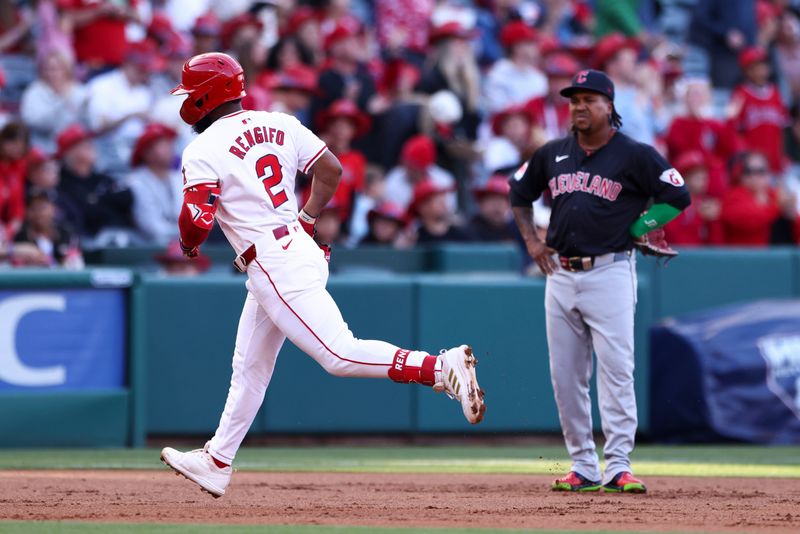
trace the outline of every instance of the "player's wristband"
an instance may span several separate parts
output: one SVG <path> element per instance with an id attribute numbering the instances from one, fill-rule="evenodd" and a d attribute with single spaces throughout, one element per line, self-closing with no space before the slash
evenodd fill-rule
<path id="1" fill-rule="evenodd" d="M 637 219 L 630 227 L 630 233 L 634 238 L 638 238 L 653 230 L 661 227 L 677 217 L 682 211 L 667 203 L 654 204 L 654 205 Z"/>
<path id="2" fill-rule="evenodd" d="M 298 215 L 298 219 L 301 225 L 306 232 L 312 237 L 314 237 L 314 229 L 316 222 L 316 218 L 309 215 L 303 210 L 301 210 Z"/>
<path id="3" fill-rule="evenodd" d="M 298 215 L 299 220 L 300 220 L 309 224 L 315 224 L 317 218 L 311 216 L 307 213 L 306 213 L 304 209 L 301 209 Z"/>

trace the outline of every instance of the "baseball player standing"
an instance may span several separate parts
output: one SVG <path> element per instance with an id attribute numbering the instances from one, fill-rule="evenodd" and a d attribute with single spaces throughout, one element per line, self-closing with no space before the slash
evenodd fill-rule
<path id="1" fill-rule="evenodd" d="M 243 110 L 239 101 L 246 95 L 242 67 L 227 54 L 211 53 L 194 56 L 183 67 L 181 83 L 171 94 L 186 95 L 180 115 L 199 134 L 183 153 L 184 200 L 179 222 L 182 251 L 188 256 L 195 256 L 216 219 L 237 255 L 234 265 L 247 275 L 247 297 L 240 317 L 233 358 L 233 371 L 227 401 L 216 432 L 204 448 L 184 453 L 165 447 L 160 454 L 163 462 L 216 497 L 223 496 L 231 478 L 233 460 L 264 398 L 280 348 L 287 337 L 330 373 L 338 376 L 388 378 L 396 382 L 425 384 L 458 400 L 469 423 L 481 422 L 486 407 L 475 374 L 476 361 L 469 346 L 461 345 L 434 356 L 422 351 L 402 349 L 385 342 L 355 338 L 325 287 L 328 276 L 326 254 L 313 239 L 315 219 L 334 194 L 342 171 L 339 161 L 319 138 L 292 116 L 281 113 Z M 313 176 L 310 197 L 298 215 L 294 176 L 299 170 Z"/>
<path id="2" fill-rule="evenodd" d="M 638 422 L 633 380 L 634 360 L 634 316 L 637 286 L 634 247 L 647 254 L 670 256 L 678 254 L 667 246 L 660 227 L 678 215 L 691 202 L 682 177 L 650 146 L 636 142 L 618 131 L 622 118 L 614 111 L 614 84 L 602 71 L 586 70 L 577 73 L 560 95 L 569 98 L 573 134 L 544 144 L 510 180 L 510 198 L 514 215 L 531 257 L 547 277 L 545 294 L 546 328 L 552 382 L 567 449 L 573 461 L 570 473 L 554 482 L 552 490 L 577 491 L 646 492 L 645 484 L 633 477 L 629 458 Z M 605 439 L 605 472 L 602 476 L 593 438 L 589 390 L 593 349 L 597 356 L 599 405 Z M 531 204 L 547 189 L 552 198 L 552 212 L 545 242 L 536 235 Z"/>

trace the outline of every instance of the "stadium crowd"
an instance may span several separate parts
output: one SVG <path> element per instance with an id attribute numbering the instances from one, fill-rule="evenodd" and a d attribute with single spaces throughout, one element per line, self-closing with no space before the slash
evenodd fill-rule
<path id="1" fill-rule="evenodd" d="M 668 241 L 677 246 L 719 245 L 758 246 L 800 243 L 800 7 L 795 0 L 116 0 L 25 0 L 0 4 L 0 264 L 82 266 L 81 249 L 154 243 L 167 247 L 176 239 L 181 197 L 180 153 L 194 135 L 177 114 L 182 100 L 168 93 L 178 82 L 183 62 L 194 54 L 224 50 L 242 62 L 248 86 L 244 108 L 290 112 L 323 138 L 345 168 L 340 187 L 316 225 L 322 241 L 347 246 L 365 244 L 403 247 L 446 241 L 517 241 L 507 199 L 507 179 L 542 143 L 569 133 L 568 103 L 558 93 L 582 67 L 605 70 L 616 84 L 616 107 L 623 119 L 622 132 L 661 151 L 684 176 L 694 201 L 666 230 Z M 536 224 L 545 232 L 549 215 L 546 196 L 536 203 Z M 302 203 L 309 178 L 298 177 L 298 197 Z"/>

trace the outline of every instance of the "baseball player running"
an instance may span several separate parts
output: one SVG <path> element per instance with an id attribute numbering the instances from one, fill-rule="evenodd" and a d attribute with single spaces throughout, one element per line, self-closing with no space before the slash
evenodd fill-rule
<path id="1" fill-rule="evenodd" d="M 339 161 L 314 134 L 293 117 L 282 113 L 243 110 L 239 101 L 246 95 L 242 67 L 227 54 L 211 53 L 194 56 L 183 67 L 181 83 L 171 94 L 187 96 L 179 114 L 199 135 L 183 152 L 184 201 L 179 222 L 182 249 L 187 256 L 195 256 L 216 220 L 238 255 L 233 265 L 246 274 L 248 292 L 240 318 L 233 356 L 233 371 L 227 400 L 216 432 L 204 448 L 183 453 L 169 447 L 162 450 L 161 461 L 217 498 L 223 495 L 230 480 L 234 458 L 264 398 L 280 348 L 287 337 L 330 373 L 338 376 L 388 378 L 396 382 L 426 384 L 460 402 L 466 419 L 474 425 L 482 420 L 485 407 L 474 369 L 477 362 L 469 346 L 461 345 L 434 356 L 422 351 L 402 349 L 385 342 L 355 339 L 325 287 L 328 276 L 327 256 L 313 238 L 315 219 L 334 194 L 342 171 Z M 298 170 L 313 176 L 310 198 L 298 215 L 294 186 Z"/>
<path id="2" fill-rule="evenodd" d="M 691 202 L 682 177 L 652 147 L 636 142 L 619 131 L 621 118 L 614 109 L 614 85 L 602 71 L 584 70 L 574 76 L 571 85 L 560 92 L 569 99 L 573 134 L 544 144 L 510 180 L 512 209 L 528 251 L 547 278 L 545 294 L 546 328 L 552 382 L 567 449 L 572 459 L 572 471 L 552 484 L 553 491 L 599 491 L 645 493 L 645 485 L 632 475 L 629 456 L 633 449 L 637 418 L 633 379 L 634 361 L 634 315 L 637 286 L 634 247 L 647 254 L 670 256 L 677 254 L 663 240 L 663 235 L 648 234 L 677 216 Z M 605 472 L 602 476 L 593 438 L 589 390 L 593 349 L 597 356 L 599 405 L 605 439 Z M 552 198 L 552 212 L 545 242 L 536 236 L 531 205 L 546 189 Z"/>

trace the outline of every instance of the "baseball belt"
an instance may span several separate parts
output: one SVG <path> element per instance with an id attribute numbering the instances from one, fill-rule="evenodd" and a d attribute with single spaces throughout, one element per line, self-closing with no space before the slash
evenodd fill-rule
<path id="1" fill-rule="evenodd" d="M 631 257 L 633 251 L 629 250 L 621 252 L 611 253 L 595 256 L 578 256 L 568 257 L 559 255 L 559 261 L 562 268 L 571 272 L 582 272 L 589 271 L 595 268 L 610 264 L 615 262 L 624 260 Z"/>
<path id="2" fill-rule="evenodd" d="M 254 242 L 243 252 L 233 260 L 233 265 L 235 269 L 242 273 L 246 272 L 248 265 L 256 258 L 257 254 L 256 244 Z M 272 233 L 276 241 L 290 234 L 290 227 L 287 225 L 282 225 L 272 230 Z"/>

